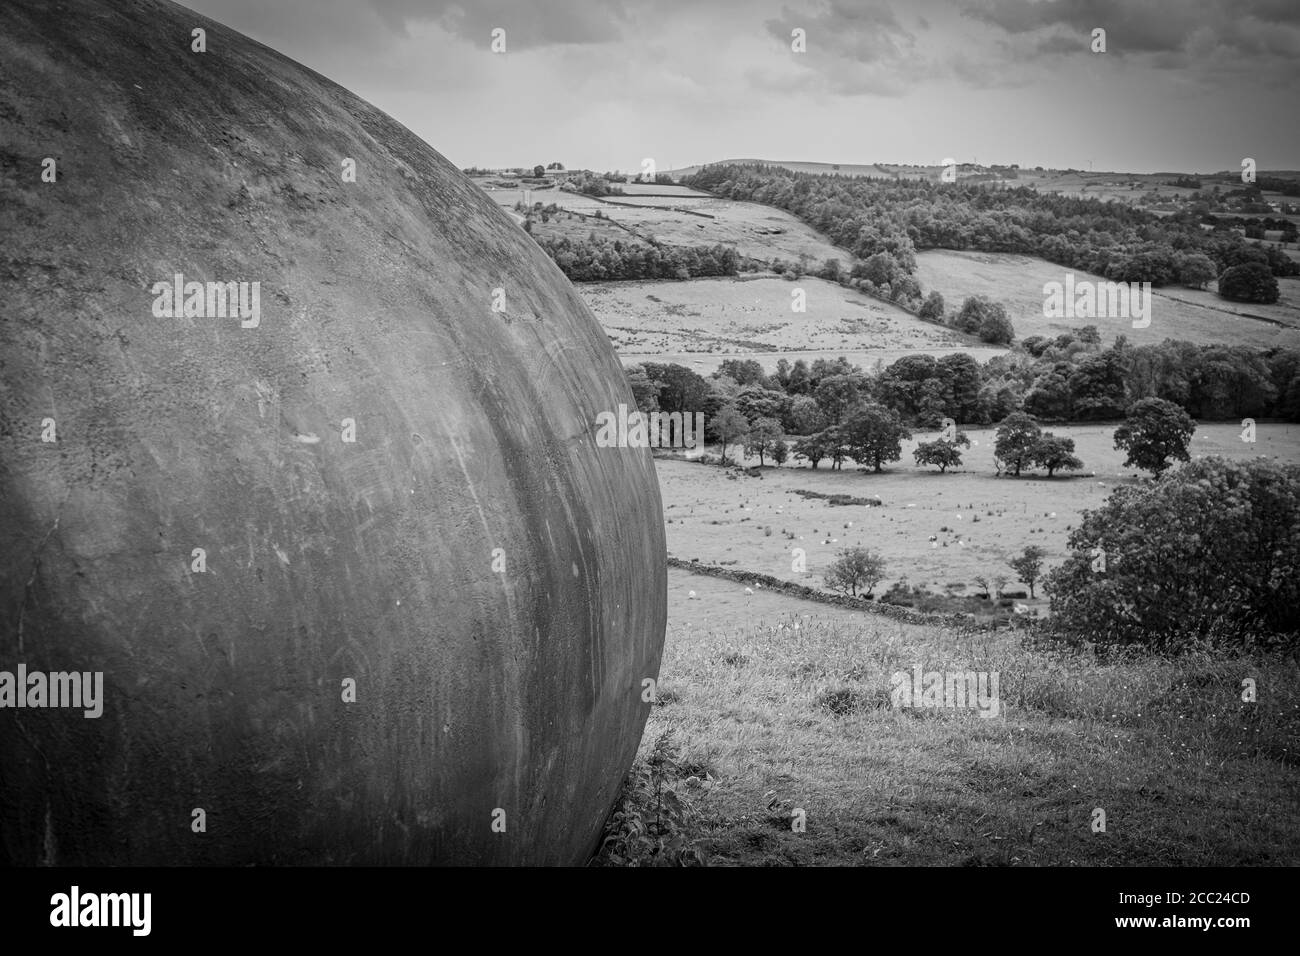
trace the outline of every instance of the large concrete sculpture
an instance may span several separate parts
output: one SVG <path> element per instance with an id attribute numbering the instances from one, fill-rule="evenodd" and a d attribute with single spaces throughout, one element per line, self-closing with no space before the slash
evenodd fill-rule
<path id="1" fill-rule="evenodd" d="M 0 291 L 0 864 L 579 863 L 593 850 L 648 715 L 644 682 L 657 676 L 665 624 L 665 552 L 659 492 L 648 450 L 596 447 L 593 422 L 632 398 L 607 338 L 569 283 L 526 234 L 448 162 L 401 125 L 328 80 L 220 25 L 166 2 L 7 0 L 0 8 Z"/>

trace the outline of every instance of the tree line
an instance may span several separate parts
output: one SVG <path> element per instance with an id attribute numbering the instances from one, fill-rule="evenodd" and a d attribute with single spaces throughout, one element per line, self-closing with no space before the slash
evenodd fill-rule
<path id="1" fill-rule="evenodd" d="M 536 240 L 571 281 L 608 281 L 626 279 L 684 279 L 700 277 L 734 276 L 739 273 L 741 261 L 736 249 L 718 244 L 687 247 L 643 244 L 601 237 L 592 232 L 586 240 L 563 237 L 543 237 Z"/>
<path id="2" fill-rule="evenodd" d="M 1201 216 L 1190 209 L 1165 217 L 1118 202 L 1041 193 L 1032 187 L 838 177 L 830 174 L 799 173 L 763 165 L 707 165 L 682 183 L 725 198 L 769 204 L 790 212 L 863 260 L 886 254 L 900 273 L 913 274 L 917 249 L 969 250 L 1034 255 L 1060 265 L 1124 282 L 1151 282 L 1154 287 L 1177 283 L 1199 288 L 1234 267 L 1255 264 L 1274 276 L 1300 275 L 1300 266 L 1277 248 L 1249 243 L 1225 222 Z"/>
<path id="3" fill-rule="evenodd" d="M 1096 327 L 1088 326 L 1051 338 L 1031 337 L 1012 351 L 981 363 L 964 352 L 937 357 L 921 352 L 866 371 L 844 359 L 780 360 L 771 375 L 755 360 L 727 359 L 709 379 L 677 364 L 647 363 L 626 369 L 641 411 L 704 412 L 711 419 L 726 405 L 734 406 L 749 425 L 761 417 L 776 420 L 785 435 L 808 437 L 842 423 L 849 408 L 870 403 L 893 412 L 904 425 L 925 430 L 939 429 L 945 419 L 971 426 L 986 426 L 1021 411 L 1041 421 L 1078 422 L 1122 419 L 1141 399 L 1162 398 L 1199 420 L 1277 419 L 1300 422 L 1300 350 L 1277 348 L 1262 351 L 1239 346 L 1199 345 L 1173 340 L 1135 347 L 1120 336 L 1112 347 L 1102 349 Z"/>

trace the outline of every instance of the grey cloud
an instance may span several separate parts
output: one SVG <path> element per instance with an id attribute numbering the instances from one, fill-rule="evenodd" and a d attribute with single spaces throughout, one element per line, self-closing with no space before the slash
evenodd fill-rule
<path id="1" fill-rule="evenodd" d="M 814 59 L 820 56 L 829 58 L 846 57 L 861 63 L 893 62 L 909 53 L 915 45 L 915 36 L 899 24 L 892 11 L 882 4 L 855 4 L 841 0 L 832 0 L 827 10 L 815 14 L 797 13 L 783 6 L 781 18 L 767 20 L 765 25 L 769 33 L 785 44 L 790 44 L 792 29 L 803 28 L 807 33 L 808 52 L 804 55 Z"/>
<path id="2" fill-rule="evenodd" d="M 1037 53 L 1045 55 L 1067 55 L 1075 53 L 1082 53 L 1086 54 L 1090 52 L 1090 34 L 1082 35 L 1053 34 L 1040 40 L 1034 44 L 1034 48 Z"/>
<path id="3" fill-rule="evenodd" d="M 365 0 L 364 5 L 370 7 L 391 30 L 404 33 L 411 22 L 432 22 L 467 41 L 489 45 L 494 28 L 506 30 L 507 51 L 565 44 L 587 44 L 619 41 L 623 38 L 630 21 L 629 8 L 620 0 L 569 0 L 543 3 L 530 0 Z"/>
<path id="4" fill-rule="evenodd" d="M 1292 25 L 1300 25 L 1300 5 L 1293 0 L 1154 0 L 1138 3 L 1123 0 L 989 0 L 981 6 L 964 11 L 966 16 L 1015 35 L 1051 28 L 1069 27 L 1085 37 L 1097 26 L 1107 30 L 1108 53 L 1122 55 L 1129 53 L 1174 54 L 1187 51 L 1194 36 L 1208 32 L 1219 39 L 1217 45 L 1246 55 L 1260 52 L 1259 29 L 1281 28 L 1283 33 L 1290 36 Z M 1043 52 L 1059 52 L 1053 44 L 1046 44 Z"/>
<path id="5" fill-rule="evenodd" d="M 910 81 L 923 71 L 916 54 L 916 37 L 900 24 L 889 7 L 881 3 L 856 3 L 851 0 L 832 0 L 823 11 L 803 14 L 783 6 L 780 18 L 767 20 L 764 25 L 769 34 L 788 47 L 794 28 L 806 30 L 807 52 L 798 55 L 795 61 L 800 67 L 819 75 L 822 88 L 836 93 L 851 94 L 871 93 L 893 96 L 905 93 Z"/>

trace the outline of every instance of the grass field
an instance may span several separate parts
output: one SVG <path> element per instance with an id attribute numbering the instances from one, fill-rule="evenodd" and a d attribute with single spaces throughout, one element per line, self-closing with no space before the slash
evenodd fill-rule
<path id="1" fill-rule="evenodd" d="M 1133 329 L 1131 318 L 1044 318 L 1044 283 L 1064 281 L 1067 269 L 1040 259 L 1020 255 L 932 250 L 918 254 L 916 276 L 925 291 L 940 291 L 949 308 L 958 308 L 967 295 L 985 294 L 1006 306 L 1018 340 L 1034 335 L 1055 336 L 1086 324 L 1096 325 L 1106 346 L 1122 333 L 1134 345 L 1156 344 L 1170 337 L 1199 344 L 1236 344 L 1257 348 L 1300 347 L 1300 277 L 1278 279 L 1283 298 L 1276 305 L 1249 305 L 1224 301 L 1212 292 L 1173 287 L 1154 291 L 1149 327 Z M 1098 278 L 1075 271 L 1076 281 Z M 1246 318 L 1247 313 L 1267 320 Z"/>
<path id="2" fill-rule="evenodd" d="M 1111 661 L 1025 646 L 1013 631 L 974 635 L 885 621 L 868 613 L 829 615 L 819 605 L 765 594 L 768 610 L 732 625 L 682 620 L 711 602 L 714 579 L 673 571 L 669 582 L 670 626 L 658 690 L 636 765 L 639 784 L 625 791 L 622 820 L 636 819 L 641 853 L 612 841 L 598 862 L 671 863 L 697 848 L 712 865 L 1295 865 L 1300 862 L 1300 782 L 1295 759 L 1300 742 L 1300 671 L 1294 663 L 1200 659 Z M 913 669 L 998 673 L 999 715 L 987 718 L 961 709 L 896 709 L 891 706 L 890 675 Z M 1258 703 L 1240 701 L 1241 681 L 1247 675 L 1258 681 Z M 1093 832 L 1098 808 L 1105 813 L 1105 832 Z M 801 809 L 805 830 L 796 833 L 792 824 Z"/>
<path id="3" fill-rule="evenodd" d="M 771 276 L 744 276 L 736 278 L 699 279 L 677 282 L 622 282 L 586 283 L 577 287 L 626 362 L 665 354 L 778 352 L 793 351 L 830 356 L 879 350 L 953 350 L 979 344 L 973 337 L 921 320 L 900 308 L 830 282 L 809 277 L 791 281 Z M 806 311 L 792 311 L 792 290 L 803 289 Z"/>
<path id="4" fill-rule="evenodd" d="M 725 357 L 755 357 L 770 368 L 784 351 L 810 360 L 826 349 L 839 349 L 859 365 L 879 357 L 888 361 L 921 347 L 938 354 L 961 349 L 983 360 L 999 351 L 918 321 L 898 308 L 843 289 L 818 298 L 828 311 L 791 321 L 788 291 L 777 282 L 753 288 L 728 285 L 727 280 L 698 280 L 688 283 L 610 283 L 579 286 L 628 363 L 654 356 L 712 369 Z M 916 277 L 924 290 L 942 292 L 949 308 L 957 308 L 967 295 L 985 294 L 1006 306 L 1019 340 L 1034 335 L 1054 336 L 1089 323 L 1097 326 L 1106 345 L 1122 333 L 1134 344 L 1155 344 L 1172 337 L 1200 344 L 1239 344 L 1257 348 L 1300 347 L 1300 277 L 1280 278 L 1281 298 L 1275 305 L 1237 304 L 1220 299 L 1212 289 L 1194 290 L 1173 286 L 1154 291 L 1149 326 L 1135 329 L 1131 318 L 1045 318 L 1043 284 L 1064 281 L 1067 269 L 1034 257 L 1009 254 L 930 250 L 918 254 Z M 562 208 L 545 223 L 534 220 L 534 236 L 582 239 L 591 234 L 627 242 L 658 242 L 674 245 L 721 244 L 735 247 L 742 256 L 767 262 L 777 256 L 793 262 L 803 254 L 814 267 L 833 257 L 847 265 L 852 257 L 811 228 L 781 210 L 759 204 L 718 199 L 686 187 L 632 183 L 608 202 L 557 189 L 533 190 L 528 198 Z M 1111 183 L 1122 183 L 1102 198 L 1131 200 L 1128 181 L 1149 186 L 1161 177 L 1122 177 L 1101 173 L 1021 171 L 1043 189 L 1104 193 Z M 524 189 L 489 188 L 494 179 L 476 179 L 507 210 L 524 198 Z M 717 360 L 684 359 L 694 353 L 716 353 Z M 669 303 L 666 309 L 648 308 L 658 303 L 641 295 L 652 295 Z M 682 316 L 702 320 L 692 325 L 675 321 Z M 1076 280 L 1099 278 L 1076 271 Z"/>
<path id="5" fill-rule="evenodd" d="M 1000 351 L 920 321 L 889 304 L 809 278 L 800 283 L 827 292 L 809 303 L 809 315 L 794 319 L 789 311 L 789 289 L 776 279 L 753 286 L 731 280 L 589 284 L 579 286 L 627 363 L 655 357 L 712 371 L 724 357 L 754 357 L 770 369 L 781 356 L 811 360 L 829 349 L 865 365 L 879 358 L 887 362 L 920 347 L 937 355 L 961 349 L 983 360 Z M 1281 300 L 1269 306 L 1222 301 L 1214 291 L 1168 287 L 1154 292 L 1149 326 L 1135 329 L 1130 318 L 1045 318 L 1043 284 L 1063 281 L 1068 270 L 1032 256 L 933 250 L 919 253 L 916 277 L 925 291 L 940 291 L 951 309 L 970 295 L 984 294 L 1006 305 L 1019 340 L 1034 335 L 1055 336 L 1088 323 L 1097 326 L 1106 345 L 1122 333 L 1134 344 L 1156 344 L 1170 337 L 1200 344 L 1239 344 L 1257 348 L 1300 347 L 1300 277 L 1280 278 Z M 672 245 L 721 244 L 735 247 L 742 256 L 765 261 L 777 256 L 792 262 L 804 254 L 814 267 L 833 257 L 847 265 L 851 257 L 787 213 L 759 204 L 717 199 L 686 187 L 633 183 L 609 202 L 556 189 L 531 190 L 531 200 L 558 204 L 562 210 L 546 223 L 534 220 L 534 236 L 585 239 L 590 233 L 627 242 L 660 242 Z M 1081 189 L 1111 182 L 1102 174 L 1023 174 L 1042 179 L 1040 187 L 1066 190 L 1076 178 Z M 524 198 L 524 189 L 489 188 L 492 179 L 476 180 L 507 210 Z M 1076 280 L 1098 278 L 1076 271 Z"/>
<path id="6" fill-rule="evenodd" d="M 882 552 L 888 571 L 876 594 L 901 577 L 936 593 L 969 594 L 979 590 L 972 581 L 977 574 L 1011 574 L 1004 561 L 1033 543 L 1046 550 L 1048 568 L 1063 560 L 1070 527 L 1077 526 L 1083 509 L 1099 506 L 1116 485 L 1141 480 L 1133 470 L 1122 468 L 1123 453 L 1113 448 L 1113 425 L 1047 426 L 1053 433 L 1073 438 L 1085 469 L 1076 477 L 994 477 L 992 429 L 967 430 L 973 446 L 963 452 L 963 469 L 941 474 L 934 468 L 917 468 L 911 454 L 918 441 L 938 437 L 919 433 L 903 444 L 903 458 L 879 474 L 858 471 L 850 464 L 840 471 L 790 464 L 761 471 L 762 478 L 735 477 L 735 472 L 693 462 L 659 459 L 656 463 L 664 506 L 668 552 L 677 557 L 764 573 L 814 587 L 820 586 L 825 568 L 842 548 L 861 546 Z M 1260 423 L 1255 444 L 1242 443 L 1238 425 L 1218 423 L 1199 425 L 1192 442 L 1192 454 L 1245 458 L 1266 454 L 1287 461 L 1300 461 L 1300 425 Z M 798 490 L 881 499 L 881 506 L 839 506 L 794 493 Z M 805 550 L 806 573 L 791 570 L 796 546 Z M 1027 605 L 1042 608 L 1046 604 L 1040 591 Z M 743 593 L 743 587 L 723 581 L 727 588 Z M 742 608 L 735 621 L 745 620 Z"/>
<path id="7" fill-rule="evenodd" d="M 625 195 L 608 197 L 609 201 L 558 190 L 533 191 L 530 199 L 591 217 L 597 211 L 642 237 L 678 246 L 719 243 L 736 248 L 741 256 L 768 261 L 775 257 L 795 262 L 803 254 L 818 267 L 828 258 L 837 258 L 847 266 L 850 257 L 812 228 L 779 209 L 759 204 L 719 199 L 687 188 L 644 184 L 625 184 Z M 552 219 L 550 224 L 534 223 L 534 236 L 564 234 L 583 225 L 583 219 Z M 522 189 L 492 189 L 487 194 L 499 204 L 509 209 L 524 198 Z M 674 193 L 673 198 L 655 198 L 647 193 Z M 677 206 L 679 211 L 652 207 Z M 487 179 L 475 179 L 483 187 Z M 706 213 L 708 218 L 689 212 Z"/>

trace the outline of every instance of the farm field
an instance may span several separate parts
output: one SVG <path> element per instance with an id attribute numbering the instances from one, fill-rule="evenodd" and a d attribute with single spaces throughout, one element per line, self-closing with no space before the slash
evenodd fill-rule
<path id="1" fill-rule="evenodd" d="M 1185 198 L 1191 196 L 1196 190 L 1163 184 L 1175 178 L 1177 174 L 1137 174 L 1101 171 L 1057 170 L 1038 171 L 1021 169 L 1019 173 L 1019 184 L 1033 186 L 1043 192 L 1052 192 L 1065 196 L 1113 201 L 1131 205 L 1144 195 L 1153 191 L 1170 198 L 1177 196 Z"/>
<path id="2" fill-rule="evenodd" d="M 812 359 L 833 351 L 859 364 L 892 360 L 909 350 L 924 349 L 939 355 L 955 350 L 968 351 L 982 361 L 1002 351 L 920 321 L 894 306 L 841 288 L 834 292 L 835 317 L 814 317 L 810 299 L 808 322 L 789 322 L 789 289 L 779 292 L 782 280 L 771 279 L 752 297 L 727 284 L 760 280 L 744 277 L 683 282 L 585 283 L 578 286 L 627 363 L 658 358 L 712 371 L 725 357 L 752 357 L 773 368 L 779 357 Z M 1044 318 L 1044 283 L 1064 280 L 1067 269 L 1034 257 L 1011 254 L 931 250 L 918 253 L 916 277 L 924 290 L 942 292 L 949 308 L 956 308 L 969 295 L 985 294 L 1005 305 L 1020 340 L 1033 335 L 1055 336 L 1086 324 L 1096 324 L 1106 345 L 1122 333 L 1134 344 L 1156 344 L 1170 337 L 1200 344 L 1239 344 L 1257 348 L 1300 347 L 1300 276 L 1280 279 L 1281 299 L 1273 305 L 1231 303 L 1213 292 L 1172 286 L 1154 291 L 1150 325 L 1134 329 L 1129 318 Z M 814 266 L 834 257 L 847 264 L 851 257 L 811 228 L 783 211 L 760 204 L 717 199 L 687 187 L 632 183 L 624 185 L 627 194 L 607 201 L 556 189 L 532 190 L 530 199 L 561 206 L 546 224 L 534 219 L 534 236 L 584 239 L 593 233 L 611 240 L 689 245 L 718 243 L 736 247 L 742 256 L 767 261 L 776 256 L 796 261 L 802 254 Z M 1075 177 L 1083 187 L 1107 182 L 1103 174 L 1037 174 L 1021 172 L 1027 177 L 1040 176 L 1042 188 L 1064 189 Z M 524 197 L 524 189 L 494 188 L 487 193 L 508 211 Z M 673 322 L 679 315 L 703 319 L 697 327 Z M 669 303 L 664 309 L 653 309 L 654 299 L 639 300 L 642 293 Z M 833 285 L 803 278 L 804 287 Z M 864 309 L 872 314 L 865 320 L 851 314 Z M 1100 278 L 1076 271 L 1076 280 Z M 676 205 L 677 211 L 650 207 Z M 757 321 L 740 319 L 748 311 Z M 691 353 L 708 353 L 707 361 Z"/>
<path id="3" fill-rule="evenodd" d="M 647 206 L 676 206 L 680 208 L 708 212 L 706 203 L 717 201 L 711 194 L 682 185 L 634 182 L 618 184 L 624 194 L 601 198 L 620 203 Z"/>
<path id="4" fill-rule="evenodd" d="M 830 296 L 810 296 L 808 314 L 792 321 L 788 288 L 780 279 L 745 277 L 734 279 L 700 279 L 681 282 L 582 283 L 578 286 L 627 364 L 654 359 L 690 365 L 707 375 L 725 358 L 755 358 L 770 370 L 780 358 L 807 360 L 841 354 L 860 365 L 891 361 L 917 348 L 939 355 L 960 349 L 982 361 L 1003 351 L 921 321 L 892 305 L 819 280 L 801 279 L 804 288 L 826 290 Z M 1280 278 L 1281 300 L 1271 305 L 1231 303 L 1212 292 L 1172 286 L 1154 291 L 1150 326 L 1135 329 L 1126 318 L 1044 318 L 1043 283 L 1064 280 L 1067 269 L 1034 257 L 1009 254 L 931 250 L 918 253 L 916 277 L 926 292 L 938 290 L 953 309 L 968 295 L 985 294 L 1006 305 L 1019 340 L 1034 335 L 1055 336 L 1086 324 L 1096 324 L 1106 345 L 1122 333 L 1134 344 L 1156 344 L 1170 337 L 1200 344 L 1238 344 L 1256 348 L 1300 347 L 1300 277 Z M 781 210 L 759 204 L 717 199 L 682 186 L 630 183 L 623 186 L 627 194 L 606 201 L 552 188 L 531 190 L 530 198 L 562 208 L 545 223 L 534 219 L 534 236 L 585 239 L 593 233 L 610 240 L 688 245 L 719 243 L 736 247 L 742 256 L 767 261 L 776 256 L 796 261 L 802 254 L 813 266 L 834 257 L 847 264 L 851 257 L 811 228 Z M 1041 188 L 1064 189 L 1076 178 L 1082 188 L 1109 182 L 1103 174 L 1021 172 L 1024 177 L 1039 177 Z M 507 211 L 524 198 L 524 188 L 488 187 L 496 180 L 476 179 Z M 814 314 L 829 298 L 831 314 Z M 1077 280 L 1100 278 L 1076 271 Z M 698 324 L 679 323 L 678 318 L 700 319 Z M 676 205 L 677 211 L 650 207 Z"/>
<path id="5" fill-rule="evenodd" d="M 1283 294 L 1279 303 L 1267 306 L 1225 302 L 1211 292 L 1179 288 L 1153 290 L 1150 326 L 1134 329 L 1130 318 L 1044 318 L 1044 284 L 1050 281 L 1062 282 L 1070 270 L 1034 257 L 1006 254 L 930 250 L 918 253 L 916 277 L 925 291 L 940 291 L 950 308 L 957 308 L 967 295 L 985 294 L 1005 305 L 1019 341 L 1033 335 L 1055 336 L 1090 323 L 1097 327 L 1106 346 L 1122 333 L 1133 345 L 1156 344 L 1169 338 L 1189 341 L 1197 345 L 1234 344 L 1257 348 L 1300 347 L 1300 276 L 1278 279 Z M 1105 281 L 1088 274 L 1075 271 L 1076 280 Z M 1263 317 L 1266 321 L 1244 317 L 1248 314 Z"/>
<path id="6" fill-rule="evenodd" d="M 688 188 L 642 184 L 624 184 L 625 196 L 610 196 L 608 201 L 557 189 L 533 190 L 531 197 L 534 202 L 554 203 L 562 209 L 592 217 L 597 210 L 647 240 L 682 246 L 719 243 L 736 248 L 740 256 L 767 261 L 775 257 L 793 261 L 804 255 L 818 267 L 827 259 L 837 258 L 847 265 L 849 256 L 819 233 L 782 210 L 759 204 L 719 199 Z M 523 199 L 523 189 L 490 189 L 487 194 L 507 210 Z M 559 233 L 551 229 L 558 222 L 554 217 L 548 225 L 534 221 L 534 235 L 540 238 Z M 563 231 L 581 227 L 582 219 L 561 219 L 555 229 Z M 673 198 L 655 198 L 647 193 L 673 193 Z M 675 205 L 686 212 L 650 207 Z M 583 227 L 580 235 L 586 236 L 588 229 Z M 486 179 L 475 179 L 483 187 Z"/>
<path id="7" fill-rule="evenodd" d="M 1300 277 L 1282 277 L 1277 279 L 1280 293 L 1278 302 L 1270 304 L 1233 302 L 1221 299 L 1214 290 L 1218 283 L 1211 283 L 1207 289 L 1201 290 L 1175 286 L 1160 289 L 1157 294 L 1162 298 L 1189 305 L 1199 309 L 1241 316 L 1245 319 L 1259 317 L 1286 327 L 1281 334 L 1290 334 L 1290 330 L 1300 330 Z M 1153 327 L 1158 314 L 1153 310 Z M 1237 344 L 1232 340 L 1227 344 Z"/>
<path id="8" fill-rule="evenodd" d="M 846 354 L 851 351 L 959 349 L 978 342 L 973 337 L 921 320 L 900 308 L 824 280 L 805 277 L 795 282 L 772 276 L 746 276 L 731 278 L 705 278 L 682 281 L 651 281 L 586 283 L 576 286 L 625 360 L 670 354 L 722 352 L 729 353 L 779 353 L 796 350 L 806 353 Z M 804 289 L 806 312 L 792 312 L 792 289 Z"/>
<path id="9" fill-rule="evenodd" d="M 1132 204 L 1148 192 L 1156 192 L 1162 197 L 1191 197 L 1197 190 L 1167 184 L 1182 174 L 1174 172 L 1142 174 L 1106 171 L 1060 170 L 1038 170 L 1021 168 L 1016 183 L 1037 188 L 1041 191 L 1082 198 L 1092 198 Z M 1263 170 L 1260 175 L 1294 179 L 1295 171 L 1278 170 Z M 1288 201 L 1282 194 L 1272 190 L 1265 190 L 1261 193 L 1266 199 Z M 1217 180 L 1202 179 L 1206 189 L 1218 184 L 1225 189 L 1233 188 Z M 1199 174 L 1203 177 L 1211 174 Z"/>
<path id="10" fill-rule="evenodd" d="M 963 452 L 963 469 L 940 474 L 936 468 L 917 468 L 911 455 L 918 442 L 938 435 L 918 433 L 903 445 L 903 457 L 880 474 L 856 470 L 850 463 L 842 471 L 789 465 L 764 469 L 761 477 L 732 477 L 735 472 L 693 462 L 659 458 L 656 462 L 664 508 L 668 552 L 675 557 L 762 573 L 820 588 L 824 571 L 840 550 L 858 545 L 880 551 L 886 562 L 886 577 L 876 588 L 877 595 L 901 578 L 936 593 L 971 594 L 979 590 L 972 579 L 979 574 L 1014 576 L 1004 561 L 1032 543 L 1046 550 L 1045 569 L 1065 558 L 1069 529 L 1078 524 L 1082 510 L 1099 506 L 1116 485 L 1141 480 L 1134 471 L 1122 468 L 1123 452 L 1113 449 L 1113 424 L 1099 425 L 1045 425 L 1047 431 L 1073 438 L 1085 470 L 1072 477 L 994 477 L 992 428 L 967 430 L 973 446 Z M 1260 423 L 1255 444 L 1242 443 L 1237 424 L 1200 424 L 1192 440 L 1192 456 L 1213 454 L 1242 459 L 1265 455 L 1287 461 L 1300 461 L 1300 425 Z M 795 490 L 881 499 L 881 506 L 833 506 L 821 499 L 799 496 Z M 670 601 L 670 626 L 682 615 L 700 615 L 693 605 Z M 806 552 L 806 573 L 792 571 L 792 548 Z M 725 591 L 743 594 L 744 587 L 721 579 L 715 583 Z M 1040 592 L 1025 604 L 1045 610 L 1046 602 Z M 747 621 L 746 608 L 737 607 L 733 625 Z"/>

